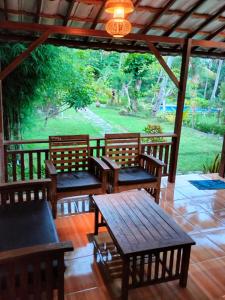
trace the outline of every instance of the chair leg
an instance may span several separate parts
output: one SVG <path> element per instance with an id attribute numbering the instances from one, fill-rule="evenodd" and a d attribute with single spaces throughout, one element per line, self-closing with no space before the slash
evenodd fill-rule
<path id="1" fill-rule="evenodd" d="M 160 188 L 156 188 L 155 191 L 155 201 L 158 205 L 159 204 L 160 194 Z"/>
<path id="2" fill-rule="evenodd" d="M 57 215 L 57 199 L 54 197 L 52 204 L 52 214 L 54 219 L 56 219 Z"/>

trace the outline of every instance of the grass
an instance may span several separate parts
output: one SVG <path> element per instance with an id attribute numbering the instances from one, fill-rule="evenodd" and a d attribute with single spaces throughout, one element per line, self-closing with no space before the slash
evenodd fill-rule
<path id="1" fill-rule="evenodd" d="M 222 144 L 222 140 L 218 136 L 207 134 L 201 132 L 187 127 L 183 127 L 182 132 L 178 164 L 178 172 L 183 173 L 202 171 L 204 163 L 213 159 L 217 153 L 221 153 Z M 124 131 L 133 132 L 143 132 L 144 127 L 149 123 L 154 124 L 160 124 L 162 127 L 164 132 L 173 132 L 173 125 L 167 122 L 157 121 L 157 119 L 148 119 L 145 117 L 140 118 L 127 116 L 123 116 L 119 115 L 119 111 L 115 109 L 109 108 L 92 108 L 93 113 L 94 112 L 106 120 L 113 126 L 115 131 L 120 128 Z"/>
<path id="2" fill-rule="evenodd" d="M 190 128 L 183 127 L 180 148 L 178 164 L 178 172 L 185 173 L 199 171 L 203 171 L 203 164 L 213 159 L 217 153 L 221 153 L 222 143 L 222 139 L 217 136 L 210 134 L 206 134 Z M 94 121 L 84 118 L 82 114 L 73 110 L 69 110 L 61 116 L 49 120 L 46 126 L 44 126 L 44 120 L 40 118 L 33 120 L 33 124 L 37 125 L 25 129 L 23 136 L 24 139 L 47 139 L 49 135 L 81 134 L 88 134 L 93 137 L 100 137 L 104 131 L 104 128 L 100 124 L 96 125 Z M 144 127 L 149 123 L 154 124 L 160 124 L 162 127 L 164 132 L 173 132 L 173 125 L 167 122 L 157 121 L 157 119 L 151 119 L 144 116 L 139 117 L 129 116 L 123 116 L 119 114 L 119 110 L 114 108 L 102 108 L 104 107 L 97 108 L 91 105 L 91 110 L 100 117 L 112 126 L 112 132 L 143 132 Z"/>

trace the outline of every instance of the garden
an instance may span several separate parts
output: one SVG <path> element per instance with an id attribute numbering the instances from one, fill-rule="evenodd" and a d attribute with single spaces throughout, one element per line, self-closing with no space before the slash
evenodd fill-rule
<path id="1" fill-rule="evenodd" d="M 6 78 L 3 85 L 4 124 L 6 140 L 35 139 L 45 139 L 50 135 L 63 134 L 78 134 L 87 133 L 94 137 L 103 136 L 105 132 L 127 132 L 160 133 L 173 132 L 176 109 L 176 102 L 177 90 L 166 74 L 153 56 L 149 54 L 123 53 L 88 50 L 78 50 L 44 45 L 35 50 L 17 69 Z M 191 58 L 187 91 L 186 96 L 178 168 L 178 173 L 199 172 L 211 172 L 216 171 L 222 144 L 222 138 L 225 132 L 225 65 L 222 60 Z M 24 44 L 1 45 L 0 54 L 3 67 L 25 48 Z M 179 77 L 180 63 L 180 57 L 166 57 L 167 64 L 171 67 L 174 73 Z"/>

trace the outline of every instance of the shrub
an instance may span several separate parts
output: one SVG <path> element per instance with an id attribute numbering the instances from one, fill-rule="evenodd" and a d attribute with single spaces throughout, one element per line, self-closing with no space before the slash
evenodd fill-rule
<path id="1" fill-rule="evenodd" d="M 144 128 L 144 132 L 147 134 L 161 134 L 163 133 L 162 129 L 160 125 L 149 124 Z M 163 142 L 164 140 L 164 138 L 160 137 L 149 137 L 144 140 L 147 142 Z"/>
<path id="2" fill-rule="evenodd" d="M 204 164 L 203 165 L 203 173 L 217 173 L 219 172 L 220 162 L 220 155 L 219 153 L 212 159 L 214 160 L 209 161 Z"/>

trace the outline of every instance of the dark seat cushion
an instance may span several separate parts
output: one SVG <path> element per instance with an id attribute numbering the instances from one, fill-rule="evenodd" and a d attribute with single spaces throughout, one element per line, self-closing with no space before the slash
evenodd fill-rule
<path id="1" fill-rule="evenodd" d="M 146 172 L 143 168 L 137 167 L 131 167 L 129 168 L 123 168 L 119 170 L 119 177 L 118 181 L 119 185 L 131 184 L 136 183 L 145 183 L 152 182 L 156 181 L 156 177 Z"/>
<path id="2" fill-rule="evenodd" d="M 26 247 L 29 247 L 43 244 L 56 243 L 59 241 L 54 222 L 52 216 L 51 211 L 48 204 L 46 200 L 39 200 L 33 201 L 26 202 L 7 205 L 3 207 L 0 207 L 0 251 L 4 251 Z"/>
<path id="3" fill-rule="evenodd" d="M 62 192 L 77 190 L 82 189 L 92 188 L 96 188 L 101 187 L 101 183 L 98 178 L 94 176 L 94 175 L 87 171 L 79 171 L 75 172 L 66 172 L 58 173 L 57 176 L 57 191 Z"/>

